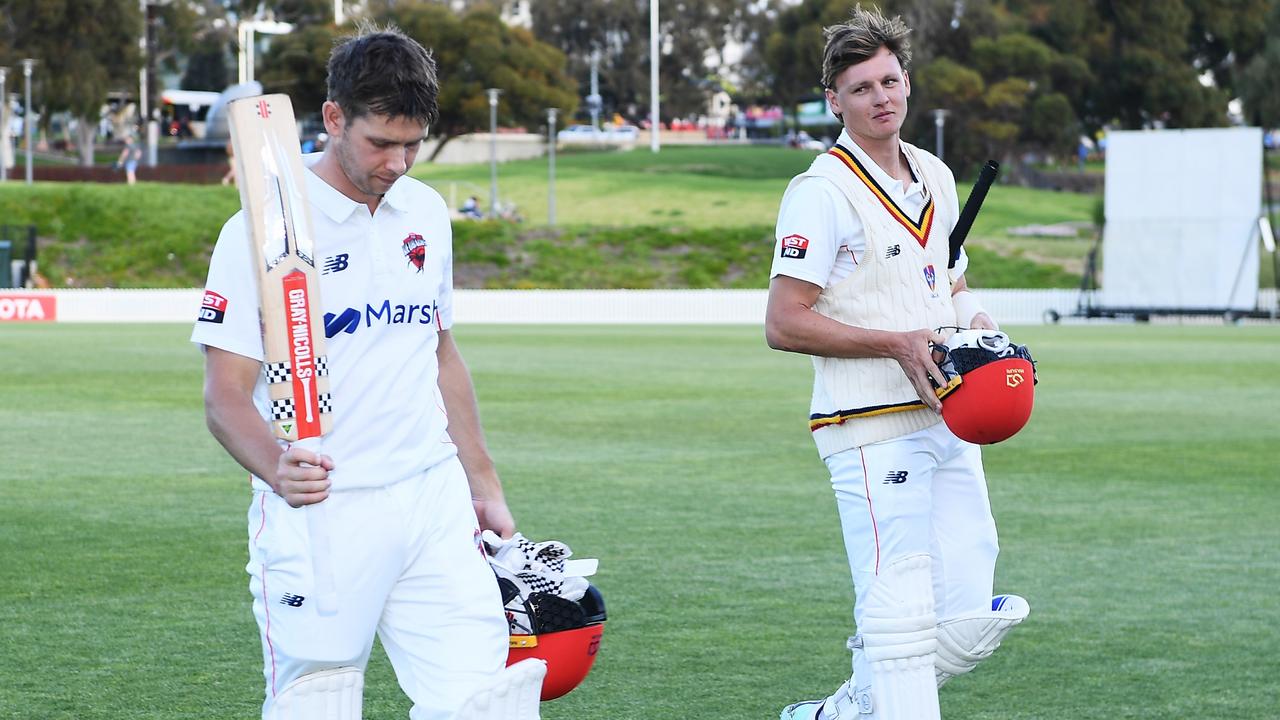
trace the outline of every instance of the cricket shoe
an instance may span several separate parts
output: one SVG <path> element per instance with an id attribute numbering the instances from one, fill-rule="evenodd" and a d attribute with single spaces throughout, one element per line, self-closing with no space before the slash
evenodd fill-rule
<path id="1" fill-rule="evenodd" d="M 858 713 L 851 690 L 853 680 L 852 676 L 831 696 L 822 700 L 801 701 L 790 705 L 782 710 L 779 720 L 844 720 L 857 717 Z"/>
<path id="2" fill-rule="evenodd" d="M 811 701 L 802 701 L 789 705 L 780 712 L 779 720 L 826 720 L 825 716 L 822 712 L 822 708 L 825 702 L 824 700 L 813 700 Z"/>

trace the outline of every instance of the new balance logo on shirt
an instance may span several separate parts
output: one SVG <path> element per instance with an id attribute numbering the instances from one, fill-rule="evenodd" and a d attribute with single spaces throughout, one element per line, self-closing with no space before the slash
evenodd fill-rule
<path id="1" fill-rule="evenodd" d="M 304 596 L 288 593 L 284 593 L 281 598 L 280 603 L 292 607 L 297 608 L 302 606 L 306 596 Z"/>
<path id="2" fill-rule="evenodd" d="M 888 247 L 885 253 L 885 258 L 888 259 L 898 256 L 901 252 L 900 245 L 896 244 Z"/>
<path id="3" fill-rule="evenodd" d="M 903 484 L 907 479 L 908 475 L 908 471 L 903 470 L 901 471 L 890 471 L 886 476 L 884 480 L 884 484 Z"/>
<path id="4" fill-rule="evenodd" d="M 342 253 L 337 255 L 326 258 L 323 264 L 322 271 L 323 275 L 340 272 L 349 268 L 349 254 Z"/>

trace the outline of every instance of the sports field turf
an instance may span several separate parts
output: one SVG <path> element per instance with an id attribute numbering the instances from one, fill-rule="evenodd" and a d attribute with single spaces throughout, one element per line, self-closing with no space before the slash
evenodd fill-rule
<path id="1" fill-rule="evenodd" d="M 807 359 L 766 350 L 759 328 L 471 327 L 455 331 L 476 379 L 489 440 L 525 534 L 564 539 L 583 557 L 597 557 L 610 618 L 596 669 L 579 690 L 542 708 L 547 720 L 772 719 L 785 703 L 830 692 L 847 673 L 850 594 L 834 503 L 804 425 L 811 373 Z M 1022 434 L 986 453 L 993 504 L 1003 537 L 997 590 L 1026 595 L 1033 615 L 982 668 L 943 689 L 947 719 L 1271 719 L 1280 716 L 1280 473 L 1277 469 L 1280 327 L 1107 325 L 1019 328 L 1014 338 L 1032 346 L 1041 370 L 1035 416 Z M 182 325 L 9 326 L 0 329 L 0 718 L 45 720 L 251 718 L 260 700 L 259 649 L 246 591 L 245 477 L 206 433 L 200 407 L 201 365 Z M 407 705 L 378 649 L 370 669 L 365 718 L 406 718 Z"/>

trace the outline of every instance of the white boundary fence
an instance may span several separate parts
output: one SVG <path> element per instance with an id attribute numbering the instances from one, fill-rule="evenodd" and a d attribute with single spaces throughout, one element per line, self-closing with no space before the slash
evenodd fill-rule
<path id="1" fill-rule="evenodd" d="M 662 325 L 762 324 L 767 297 L 766 290 L 459 290 L 455 292 L 455 321 L 459 324 L 639 324 Z M 0 291 L 0 322 L 53 319 L 69 323 L 154 322 L 192 323 L 201 305 L 201 289 L 151 290 L 76 289 L 44 291 Z M 1080 294 L 1075 290 L 986 289 L 978 291 L 984 305 L 1002 325 L 1043 324 L 1047 310 L 1053 310 L 1065 319 L 1075 312 Z M 1260 300 L 1275 305 L 1274 290 L 1263 290 Z M 37 300 L 45 305 L 37 309 L 32 303 Z"/>

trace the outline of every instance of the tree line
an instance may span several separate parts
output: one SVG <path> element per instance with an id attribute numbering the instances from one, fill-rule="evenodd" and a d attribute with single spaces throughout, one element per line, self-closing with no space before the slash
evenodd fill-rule
<path id="1" fill-rule="evenodd" d="M 901 14 L 913 29 L 912 110 L 904 133 L 914 142 L 932 148 L 935 109 L 946 109 L 946 158 L 958 171 L 986 157 L 1008 157 L 1031 151 L 1070 155 L 1081 135 L 1094 136 L 1104 128 L 1225 126 L 1229 100 L 1240 98 L 1244 122 L 1270 127 L 1280 125 L 1280 0 L 877 0 L 885 14 Z M 81 120 L 81 145 L 90 145 L 100 109 L 111 89 L 136 92 L 140 67 L 180 76 L 183 89 L 220 90 L 235 80 L 235 18 L 266 14 L 295 25 L 294 33 L 273 38 L 257 66 L 267 91 L 289 92 L 301 113 L 323 101 L 325 60 L 335 38 L 352 30 L 354 20 L 335 26 L 332 0 L 150 0 L 143 9 L 137 0 L 0 0 L 0 65 L 16 68 L 21 57 L 38 58 L 37 93 L 43 117 L 65 110 Z M 527 5 L 532 27 L 512 27 L 500 15 L 513 3 L 490 0 L 365 0 L 359 17 L 396 24 L 434 51 L 441 70 L 441 120 L 432 133 L 445 139 L 489 126 L 485 88 L 501 87 L 500 122 L 507 126 L 541 127 L 548 107 L 583 116 L 592 64 L 597 68 L 604 117 L 646 118 L 649 105 L 649 0 L 536 0 Z M 819 99 L 823 28 L 846 19 L 853 0 L 660 0 L 660 101 L 664 120 L 701 115 L 712 95 L 725 91 L 740 105 L 780 105 L 794 124 L 796 104 Z M 146 27 L 148 53 L 145 58 L 138 40 Z"/>

